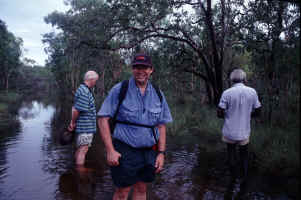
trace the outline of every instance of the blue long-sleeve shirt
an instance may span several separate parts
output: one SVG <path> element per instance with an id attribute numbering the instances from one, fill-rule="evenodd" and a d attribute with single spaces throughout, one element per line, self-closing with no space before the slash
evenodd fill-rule
<path id="1" fill-rule="evenodd" d="M 139 124 L 143 124 L 147 125 L 154 126 L 167 123 L 172 122 L 172 117 L 168 105 L 164 96 L 162 92 L 160 91 L 162 95 L 162 103 L 155 90 L 149 81 L 143 97 L 139 89 L 136 85 L 135 81 L 132 77 L 129 81 L 129 86 L 125 98 L 122 103 L 119 109 L 119 112 L 117 116 L 117 120 L 130 122 Z M 153 135 L 151 128 L 142 127 L 131 125 L 117 123 L 115 127 L 114 132 L 112 137 L 122 141 L 128 144 L 133 147 L 138 148 L 149 147 L 153 146 L 156 142 Z M 108 95 L 102 104 L 101 108 L 97 114 L 99 116 L 112 118 L 116 112 L 118 103 L 118 98 L 121 87 L 121 83 L 118 83 L 111 89 Z M 157 128 L 155 128 L 155 133 L 157 140 L 159 137 L 159 133 Z"/>

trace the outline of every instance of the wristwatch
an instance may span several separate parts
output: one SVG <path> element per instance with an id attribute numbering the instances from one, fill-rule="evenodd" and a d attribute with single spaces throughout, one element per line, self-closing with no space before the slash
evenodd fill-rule
<path id="1" fill-rule="evenodd" d="M 167 153 L 164 151 L 158 151 L 158 154 L 162 154 L 165 155 Z"/>

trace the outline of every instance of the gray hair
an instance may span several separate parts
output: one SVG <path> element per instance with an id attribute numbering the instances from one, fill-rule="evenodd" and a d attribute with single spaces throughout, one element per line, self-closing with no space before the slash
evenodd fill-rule
<path id="1" fill-rule="evenodd" d="M 241 69 L 236 69 L 232 71 L 230 75 L 230 80 L 234 83 L 242 82 L 246 81 L 246 73 Z"/>
<path id="2" fill-rule="evenodd" d="M 98 79 L 99 76 L 98 75 L 95 71 L 87 71 L 84 76 L 84 81 L 94 79 Z"/>

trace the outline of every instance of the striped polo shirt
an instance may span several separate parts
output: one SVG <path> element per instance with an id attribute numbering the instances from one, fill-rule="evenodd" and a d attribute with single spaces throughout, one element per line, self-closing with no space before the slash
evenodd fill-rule
<path id="1" fill-rule="evenodd" d="M 77 111 L 79 111 L 79 116 L 76 122 L 76 130 L 75 128 L 76 133 L 96 133 L 96 110 L 95 101 L 92 93 L 89 89 L 85 84 L 81 84 L 77 90 L 75 94 L 74 102 L 74 106 Z"/>

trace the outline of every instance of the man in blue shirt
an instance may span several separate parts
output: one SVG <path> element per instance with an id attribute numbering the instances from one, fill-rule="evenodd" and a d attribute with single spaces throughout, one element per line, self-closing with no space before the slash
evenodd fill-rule
<path id="1" fill-rule="evenodd" d="M 107 156 L 107 161 L 111 168 L 111 173 L 113 181 L 117 187 L 112 200 L 126 200 L 131 189 L 133 188 L 133 199 L 146 199 L 147 186 L 147 182 L 152 182 L 155 178 L 155 173 L 159 173 L 163 169 L 164 161 L 166 138 L 166 123 L 172 122 L 171 114 L 165 98 L 161 90 L 162 102 L 151 82 L 150 84 L 149 79 L 154 69 L 150 57 L 144 54 L 137 54 L 134 58 L 132 64 L 132 76 L 129 81 L 128 88 L 126 95 L 120 106 L 116 119 L 117 123 L 113 131 L 111 137 L 111 132 L 108 119 L 113 118 L 118 106 L 119 96 L 121 89 L 122 83 L 116 84 L 110 91 L 97 115 L 99 116 L 98 123 L 102 139 L 105 145 Z M 151 148 L 158 142 L 157 146 L 158 150 L 155 151 Z"/>
<path id="2" fill-rule="evenodd" d="M 68 130 L 72 132 L 75 128 L 76 136 L 76 147 L 77 149 L 75 153 L 75 161 L 78 169 L 82 169 L 85 162 L 85 158 L 88 151 L 88 149 L 92 142 L 94 134 L 96 133 L 96 113 L 95 100 L 91 90 L 96 84 L 96 82 L 99 78 L 98 74 L 94 71 L 87 71 L 84 77 L 84 83 L 81 84 L 76 91 L 74 99 L 74 104 L 72 108 L 72 116 L 71 121 Z"/>

